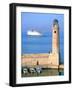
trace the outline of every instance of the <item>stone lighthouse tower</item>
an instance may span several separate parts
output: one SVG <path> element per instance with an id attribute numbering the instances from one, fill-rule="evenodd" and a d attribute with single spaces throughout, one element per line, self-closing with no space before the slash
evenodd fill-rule
<path id="1" fill-rule="evenodd" d="M 52 39 L 52 52 L 55 53 L 59 53 L 59 27 L 58 20 L 55 19 L 53 22 L 53 26 Z"/>
<path id="2" fill-rule="evenodd" d="M 52 39 L 52 52 L 54 56 L 54 60 L 53 60 L 56 65 L 59 65 L 59 24 L 57 19 L 56 18 L 53 22 L 53 26 Z"/>

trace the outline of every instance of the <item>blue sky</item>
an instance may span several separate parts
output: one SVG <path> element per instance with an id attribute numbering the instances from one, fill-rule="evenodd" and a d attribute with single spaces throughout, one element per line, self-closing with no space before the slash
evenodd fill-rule
<path id="1" fill-rule="evenodd" d="M 47 13 L 34 13 L 26 12 L 22 12 L 21 15 L 22 19 L 21 17 L 22 25 L 21 23 L 22 27 L 22 32 L 26 32 L 25 33 L 29 30 L 30 30 L 34 29 L 43 33 L 46 32 L 50 31 L 51 33 L 52 29 L 52 24 L 54 19 L 57 19 L 59 23 L 60 31 L 63 32 L 64 30 L 64 15 L 62 14 L 55 14 L 49 13 L 51 14 Z"/>

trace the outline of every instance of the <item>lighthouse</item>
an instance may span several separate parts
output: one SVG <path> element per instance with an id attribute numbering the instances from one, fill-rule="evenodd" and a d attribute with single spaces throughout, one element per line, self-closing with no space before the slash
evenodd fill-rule
<path id="1" fill-rule="evenodd" d="M 52 30 L 53 28 L 52 35 L 52 54 L 53 54 L 52 58 L 52 62 L 56 65 L 57 65 L 58 68 L 59 64 L 59 24 L 57 19 L 56 18 L 53 22 Z"/>
<path id="2" fill-rule="evenodd" d="M 52 52 L 55 53 L 59 53 L 59 24 L 57 19 L 56 18 L 53 22 L 53 26 L 52 39 Z"/>

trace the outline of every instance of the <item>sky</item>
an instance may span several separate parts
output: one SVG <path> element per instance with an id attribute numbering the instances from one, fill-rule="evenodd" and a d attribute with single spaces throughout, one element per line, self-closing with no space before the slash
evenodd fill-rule
<path id="1" fill-rule="evenodd" d="M 21 17 L 22 25 L 21 23 L 22 27 L 22 32 L 26 32 L 24 33 L 26 34 L 28 30 L 32 30 L 32 29 L 42 32 L 40 33 L 45 33 L 49 31 L 51 32 L 52 30 L 52 24 L 54 19 L 57 19 L 59 23 L 60 31 L 63 32 L 64 30 L 64 20 L 63 22 L 64 18 L 64 15 L 63 14 L 59 14 L 45 13 L 47 14 L 43 13 L 38 13 L 26 12 L 22 12 L 21 15 L 22 19 Z"/>

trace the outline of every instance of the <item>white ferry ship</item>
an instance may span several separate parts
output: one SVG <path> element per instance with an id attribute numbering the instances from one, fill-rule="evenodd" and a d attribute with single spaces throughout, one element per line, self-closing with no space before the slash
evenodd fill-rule
<path id="1" fill-rule="evenodd" d="M 27 33 L 27 35 L 34 36 L 40 36 L 43 35 L 39 32 L 34 30 L 29 30 Z"/>

